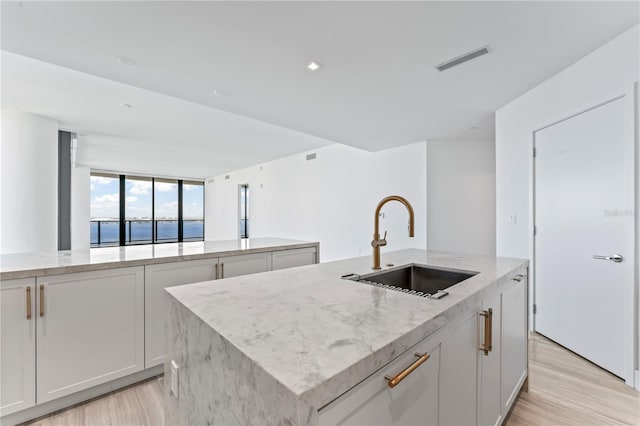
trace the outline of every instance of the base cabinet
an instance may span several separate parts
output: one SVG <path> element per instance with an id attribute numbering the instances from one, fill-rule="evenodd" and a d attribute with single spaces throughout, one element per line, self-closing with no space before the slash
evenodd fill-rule
<path id="1" fill-rule="evenodd" d="M 517 396 L 518 390 L 526 378 L 528 358 L 528 347 L 527 276 L 523 274 L 517 277 L 520 281 L 514 281 L 514 285 L 508 287 L 502 293 L 502 325 L 502 369 L 501 386 L 503 413 L 506 413 Z"/>
<path id="2" fill-rule="evenodd" d="M 34 277 L 25 279 L 5 280 L 0 283 L 0 415 L 7 415 L 35 406 L 35 383 L 36 363 L 35 358 L 36 340 L 35 281 Z"/>
<path id="3" fill-rule="evenodd" d="M 136 267 L 68 274 L 37 278 L 38 293 L 37 302 L 37 400 L 39 404 L 143 370 L 144 366 L 144 267 Z"/>
<path id="4" fill-rule="evenodd" d="M 479 351 L 480 388 L 479 393 L 479 424 L 486 426 L 500 425 L 502 421 L 501 390 L 502 346 L 502 292 L 484 299 L 482 313 L 490 316 L 487 322 L 484 316 L 480 317 L 480 335 L 484 341 L 480 343 L 490 345 L 490 351 Z M 486 326 L 487 323 L 491 323 L 489 331 Z"/>
<path id="5" fill-rule="evenodd" d="M 208 259 L 166 263 L 150 265 L 145 266 L 145 368 L 149 368 L 163 363 L 166 351 L 164 332 L 166 315 L 164 289 L 168 287 L 212 280 L 217 279 L 218 262 L 217 258 Z"/>
<path id="6" fill-rule="evenodd" d="M 480 304 L 464 317 L 461 322 L 454 326 L 443 340 L 442 347 L 440 400 L 440 425 L 458 426 L 463 425 L 475 425 L 477 417 L 478 381 L 478 361 L 479 357 L 478 342 L 478 313 Z"/>
<path id="7" fill-rule="evenodd" d="M 234 256 L 222 257 L 219 260 L 220 273 L 219 278 L 228 278 L 262 272 L 266 272 L 271 270 L 271 253 L 256 253 L 258 254 L 238 255 Z"/>
<path id="8" fill-rule="evenodd" d="M 277 251 L 273 252 L 272 258 L 273 260 L 273 270 L 276 270 L 301 266 L 318 263 L 318 254 L 316 248 L 312 247 L 313 248 L 306 248 L 296 249 Z"/>
<path id="9" fill-rule="evenodd" d="M 319 413 L 319 425 L 326 425 L 408 425 L 434 425 L 438 423 L 439 372 L 441 359 L 440 350 L 440 341 L 428 339 L 417 345 L 377 372 Z M 389 379 L 404 371 L 426 354 L 430 354 L 428 359 L 394 387 L 389 387 Z"/>
<path id="10" fill-rule="evenodd" d="M 467 310 L 462 316 L 419 344 L 419 351 L 428 349 L 432 354 L 430 359 L 411 373 L 407 378 L 394 389 L 387 389 L 385 375 L 394 375 L 415 358 L 414 350 L 407 352 L 325 407 L 318 414 L 321 425 L 404 425 L 408 424 L 465 426 L 470 425 L 500 425 L 508 412 L 527 374 L 527 295 L 526 274 L 513 276 L 497 290 L 486 294 L 481 302 Z"/>

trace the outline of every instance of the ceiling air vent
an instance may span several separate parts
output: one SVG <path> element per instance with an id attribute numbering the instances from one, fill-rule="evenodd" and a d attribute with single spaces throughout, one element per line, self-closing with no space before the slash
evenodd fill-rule
<path id="1" fill-rule="evenodd" d="M 306 159 L 307 161 L 316 159 L 316 153 L 314 153 L 306 155 Z"/>
<path id="2" fill-rule="evenodd" d="M 468 61 L 489 53 L 489 45 L 481 48 L 474 50 L 435 66 L 439 71 L 444 71 L 448 69 L 456 66 Z"/>

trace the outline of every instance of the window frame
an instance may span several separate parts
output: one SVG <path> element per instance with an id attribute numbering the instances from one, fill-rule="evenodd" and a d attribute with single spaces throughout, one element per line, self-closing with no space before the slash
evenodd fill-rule
<path id="1" fill-rule="evenodd" d="M 97 243 L 94 245 L 90 239 L 90 248 L 147 245 L 205 241 L 205 193 L 204 188 L 206 182 L 192 179 L 183 179 L 145 176 L 141 175 L 130 175 L 119 173 L 112 173 L 97 171 L 91 171 L 90 177 L 96 176 L 100 177 L 119 178 L 119 216 L 118 220 L 119 226 L 119 242 L 103 243 L 100 242 L 100 223 L 97 224 L 98 228 L 97 233 Z M 126 184 L 127 176 L 134 179 L 138 178 L 151 180 L 151 224 L 152 228 L 151 233 L 151 242 L 146 241 L 138 242 L 132 241 L 127 243 L 126 232 L 127 221 L 126 216 Z M 178 186 L 178 217 L 176 221 L 178 222 L 178 238 L 169 240 L 157 240 L 156 229 L 155 204 L 155 183 L 156 179 L 163 181 L 170 180 L 176 181 Z M 183 189 L 184 182 L 190 185 L 198 185 L 202 186 L 202 207 L 203 211 L 202 222 L 202 238 L 191 237 L 184 241 L 184 220 Z M 90 225 L 94 222 L 90 217 Z"/>
<path id="2" fill-rule="evenodd" d="M 243 184 L 238 184 L 238 219 L 239 217 L 238 226 L 238 235 L 240 239 L 247 239 L 250 237 L 249 230 L 249 189 L 250 185 L 247 183 Z M 242 211 L 242 202 L 243 192 L 244 194 L 244 211 Z M 243 219 L 244 221 L 244 228 L 243 225 Z"/>

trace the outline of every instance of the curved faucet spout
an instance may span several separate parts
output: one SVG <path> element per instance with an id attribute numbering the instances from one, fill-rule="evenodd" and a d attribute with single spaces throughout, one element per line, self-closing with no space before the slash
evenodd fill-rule
<path id="1" fill-rule="evenodd" d="M 409 237 L 414 237 L 414 212 L 412 206 L 408 200 L 400 196 L 394 195 L 386 197 L 380 201 L 375 211 L 374 226 L 374 234 L 372 242 L 374 262 L 373 269 L 381 269 L 380 264 L 380 247 L 387 245 L 386 236 L 381 239 L 379 233 L 379 218 L 380 212 L 383 206 L 390 201 L 397 201 L 403 204 L 407 209 L 409 213 Z"/>

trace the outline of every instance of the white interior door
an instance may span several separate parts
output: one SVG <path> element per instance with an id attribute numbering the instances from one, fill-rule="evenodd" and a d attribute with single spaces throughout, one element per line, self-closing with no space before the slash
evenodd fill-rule
<path id="1" fill-rule="evenodd" d="M 634 231 L 634 165 L 633 96 L 629 94 L 536 132 L 535 137 L 535 221 L 537 232 L 535 239 L 535 302 L 537 306 L 535 330 L 633 384 Z M 614 261 L 615 254 L 623 257 L 621 262 Z"/>

